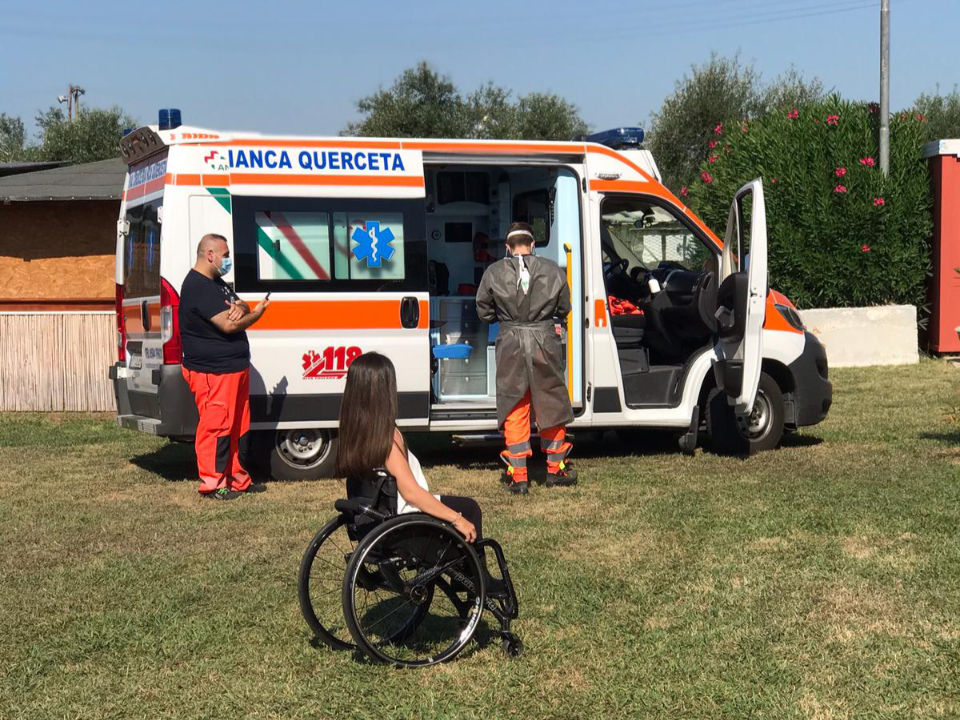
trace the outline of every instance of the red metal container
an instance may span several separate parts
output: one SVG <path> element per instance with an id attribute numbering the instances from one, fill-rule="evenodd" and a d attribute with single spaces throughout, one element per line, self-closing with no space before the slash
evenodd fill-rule
<path id="1" fill-rule="evenodd" d="M 929 288 L 929 296 L 931 303 L 928 346 L 930 352 L 945 354 L 960 353 L 960 340 L 957 330 L 960 325 L 960 138 L 928 143 L 924 149 L 924 157 L 929 160 L 934 206 L 934 233 L 932 249 L 932 276 Z"/>

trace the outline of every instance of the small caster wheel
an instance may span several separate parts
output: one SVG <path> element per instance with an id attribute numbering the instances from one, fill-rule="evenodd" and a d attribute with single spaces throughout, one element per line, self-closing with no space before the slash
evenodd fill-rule
<path id="1" fill-rule="evenodd" d="M 502 641 L 502 650 L 510 657 L 519 657 L 523 652 L 523 644 L 519 637 L 511 633 Z"/>

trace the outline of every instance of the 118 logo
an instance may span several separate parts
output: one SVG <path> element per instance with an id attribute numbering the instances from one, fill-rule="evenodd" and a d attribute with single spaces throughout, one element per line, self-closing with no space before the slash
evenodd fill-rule
<path id="1" fill-rule="evenodd" d="M 339 379 L 344 377 L 352 362 L 362 354 L 362 350 L 355 346 L 347 347 L 346 346 L 326 347 L 320 354 L 312 349 L 302 356 L 304 372 L 303 377 L 309 379 L 321 379 L 328 378 Z"/>

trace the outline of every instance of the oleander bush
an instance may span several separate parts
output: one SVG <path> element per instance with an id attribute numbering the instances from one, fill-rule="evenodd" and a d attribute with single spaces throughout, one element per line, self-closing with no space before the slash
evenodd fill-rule
<path id="1" fill-rule="evenodd" d="M 755 121 L 714 126 L 708 145 L 709 154 L 694 185 L 679 190 L 684 199 L 720 234 L 724 231 L 730 202 L 738 188 L 755 177 L 763 178 L 768 228 L 770 285 L 787 294 L 800 307 L 862 306 L 895 303 L 923 305 L 930 262 L 929 245 L 932 227 L 932 205 L 927 164 L 921 156 L 925 137 L 924 116 L 914 111 L 897 113 L 890 120 L 890 174 L 884 178 L 878 162 L 879 115 L 876 104 L 854 103 L 833 96 L 822 102 L 796 107 L 779 107 Z"/>

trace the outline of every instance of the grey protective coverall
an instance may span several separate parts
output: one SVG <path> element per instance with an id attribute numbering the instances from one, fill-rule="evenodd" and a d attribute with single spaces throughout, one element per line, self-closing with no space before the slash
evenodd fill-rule
<path id="1" fill-rule="evenodd" d="M 489 323 L 500 322 L 496 344 L 498 428 L 503 430 L 506 417 L 530 389 L 533 409 L 538 426 L 542 429 L 565 425 L 574 419 L 564 375 L 564 361 L 561 341 L 555 330 L 554 317 L 564 319 L 571 309 L 570 294 L 564 273 L 554 261 L 532 255 L 520 256 L 531 276 L 527 295 L 517 286 L 520 274 L 518 256 L 503 258 L 486 269 L 478 289 L 476 302 L 479 319 Z"/>

